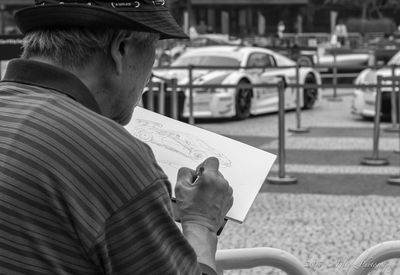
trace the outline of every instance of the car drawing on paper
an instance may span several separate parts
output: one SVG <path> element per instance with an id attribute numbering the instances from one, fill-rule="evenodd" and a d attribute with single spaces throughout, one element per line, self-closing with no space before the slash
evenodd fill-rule
<path id="1" fill-rule="evenodd" d="M 210 146 L 201 139 L 193 135 L 170 129 L 166 129 L 162 124 L 152 121 L 137 119 L 135 122 L 135 127 L 133 133 L 134 136 L 146 143 L 151 143 L 164 148 L 174 153 L 180 154 L 180 155 L 190 159 L 195 162 L 199 162 L 203 161 L 208 157 L 213 156 L 219 158 L 220 166 L 225 168 L 231 166 L 231 161 L 226 156 Z"/>
<path id="2" fill-rule="evenodd" d="M 400 76 L 400 52 L 399 52 L 390 59 L 386 65 L 378 69 L 368 68 L 363 70 L 354 81 L 355 85 L 376 85 L 378 81 L 378 76 L 386 78 L 393 76 L 399 78 Z M 375 115 L 375 102 L 377 89 L 374 87 L 367 87 L 356 87 L 353 92 L 353 99 L 351 109 L 352 113 L 363 118 L 373 118 Z M 390 80 L 382 80 L 383 85 L 381 89 L 382 93 L 381 114 L 382 118 L 389 118 L 391 114 L 391 95 L 393 88 L 398 92 L 399 83 L 394 83 Z"/>
<path id="3" fill-rule="evenodd" d="M 244 119 L 252 115 L 276 112 L 278 108 L 277 82 L 283 80 L 285 84 L 285 109 L 292 109 L 296 107 L 296 89 L 286 84 L 296 84 L 296 62 L 276 52 L 260 47 L 238 46 L 210 46 L 188 49 L 167 68 L 154 68 L 153 74 L 166 79 L 176 78 L 179 86 L 188 85 L 191 77 L 192 84 L 197 86 L 192 88 L 193 110 L 193 118 L 229 118 Z M 318 97 L 318 88 L 311 85 L 305 88 L 300 88 L 300 103 L 302 108 L 309 109 L 313 107 Z M 299 84 L 321 84 L 320 74 L 312 68 L 299 67 Z M 190 98 L 189 94 L 190 90 L 187 86 L 179 90 L 185 95 L 182 113 L 182 117 L 189 117 L 190 112 L 189 105 Z M 272 84 L 265 87 L 249 87 L 248 83 L 252 85 L 266 83 Z M 190 77 L 188 66 L 195 66 Z M 196 65 L 205 67 L 196 69 Z M 230 87 L 222 87 L 220 85 L 230 85 Z M 219 87 L 210 87 L 214 85 Z"/>

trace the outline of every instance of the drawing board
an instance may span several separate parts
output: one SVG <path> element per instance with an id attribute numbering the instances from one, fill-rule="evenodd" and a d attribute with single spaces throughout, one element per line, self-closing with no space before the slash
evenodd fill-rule
<path id="1" fill-rule="evenodd" d="M 140 107 L 136 107 L 130 123 L 124 127 L 133 135 L 149 145 L 152 149 L 158 162 L 170 180 L 173 190 L 177 179 L 177 173 L 180 167 L 186 167 L 194 169 L 203 161 L 208 157 L 213 156 L 219 158 L 221 172 L 233 188 L 234 203 L 227 215 L 227 218 L 239 222 L 243 222 L 270 170 L 276 158 L 275 155 L 248 145 L 226 137 L 189 124 L 178 121 Z"/>

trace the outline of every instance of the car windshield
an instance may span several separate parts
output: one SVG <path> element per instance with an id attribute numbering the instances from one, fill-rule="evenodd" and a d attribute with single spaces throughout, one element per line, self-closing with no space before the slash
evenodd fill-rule
<path id="1" fill-rule="evenodd" d="M 170 65 L 174 67 L 183 66 L 187 66 L 191 65 L 196 66 L 215 66 L 238 67 L 240 66 L 240 62 L 238 59 L 230 57 L 218 56 L 213 55 L 205 56 L 204 55 L 200 56 L 191 56 L 187 55 L 189 56 L 183 56 L 174 61 L 174 62 Z"/>
<path id="2" fill-rule="evenodd" d="M 390 65 L 400 65 L 400 52 L 399 52 L 393 56 L 388 63 Z"/>

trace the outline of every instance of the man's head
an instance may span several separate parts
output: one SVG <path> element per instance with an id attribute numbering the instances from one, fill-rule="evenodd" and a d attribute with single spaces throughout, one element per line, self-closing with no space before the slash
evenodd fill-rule
<path id="1" fill-rule="evenodd" d="M 62 1 L 48 0 L 46 1 L 36 1 L 37 6 L 20 10 L 16 14 L 16 21 L 21 30 L 25 32 L 23 58 L 34 59 L 50 63 L 66 69 L 76 74 L 88 87 L 94 95 L 99 105 L 102 114 L 122 124 L 127 123 L 138 100 L 150 76 L 152 66 L 154 62 L 156 43 L 160 38 L 185 38 L 186 36 L 169 13 L 164 0 L 118 1 Z"/>

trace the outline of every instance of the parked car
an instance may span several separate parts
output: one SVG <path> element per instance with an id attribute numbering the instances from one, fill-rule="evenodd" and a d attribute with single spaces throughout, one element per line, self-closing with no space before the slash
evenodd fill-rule
<path id="1" fill-rule="evenodd" d="M 333 69 L 336 65 L 337 73 L 358 73 L 372 62 L 371 58 L 374 58 L 371 53 L 363 51 L 349 49 L 333 48 L 322 48 L 318 51 L 312 50 L 304 50 L 297 54 L 296 59 L 301 65 L 306 66 L 310 66 L 314 65 L 318 66 L 318 71 L 323 74 L 326 73 L 331 74 L 333 71 Z"/>
<path id="2" fill-rule="evenodd" d="M 171 68 L 155 68 L 152 74 L 168 79 L 177 78 L 178 85 L 187 85 L 189 81 L 189 73 L 188 66 L 217 66 L 225 68 L 194 68 L 192 72 L 192 83 L 198 87 L 193 88 L 193 117 L 198 118 L 219 118 L 224 117 L 229 118 L 244 119 L 252 115 L 278 111 L 278 100 L 277 87 L 239 87 L 244 84 L 255 84 L 270 83 L 274 84 L 282 78 L 286 84 L 296 84 L 296 62 L 278 53 L 264 48 L 243 46 L 209 46 L 189 49 L 171 64 Z M 318 98 L 318 87 L 308 87 L 300 90 L 300 97 L 301 106 L 306 109 L 312 108 Z M 299 84 L 321 84 L 320 74 L 314 69 L 301 67 L 299 71 Z M 285 109 L 296 108 L 296 88 L 286 85 L 285 94 Z M 180 91 L 184 94 L 184 101 L 182 113 L 183 117 L 189 117 L 189 89 L 185 88 Z M 233 85 L 238 86 L 233 88 L 215 87 L 217 88 L 201 87 L 201 85 Z"/>
<path id="3" fill-rule="evenodd" d="M 196 34 L 188 40 L 176 40 L 175 45 L 167 49 L 158 48 L 159 54 L 156 58 L 155 65 L 159 67 L 164 66 L 168 66 L 175 60 L 183 53 L 188 49 L 196 47 L 212 46 L 221 45 L 242 45 L 243 43 L 242 39 L 230 36 L 226 34 L 211 33 L 207 34 Z"/>
<path id="4" fill-rule="evenodd" d="M 351 112 L 356 115 L 365 118 L 371 118 L 375 116 L 375 110 L 376 88 L 370 87 L 355 87 L 353 94 L 353 98 Z M 385 66 L 375 70 L 370 68 L 363 70 L 357 77 L 354 82 L 357 85 L 372 85 L 377 84 L 378 76 L 387 77 L 391 77 L 393 74 L 393 66 L 400 66 L 400 51 L 394 55 Z M 381 112 L 383 119 L 391 116 L 391 93 L 393 90 L 391 81 L 386 80 L 381 84 L 385 84 L 381 89 L 382 93 L 382 99 Z M 400 77 L 400 67 L 394 67 L 394 77 Z M 398 92 L 398 83 L 395 88 Z"/>

